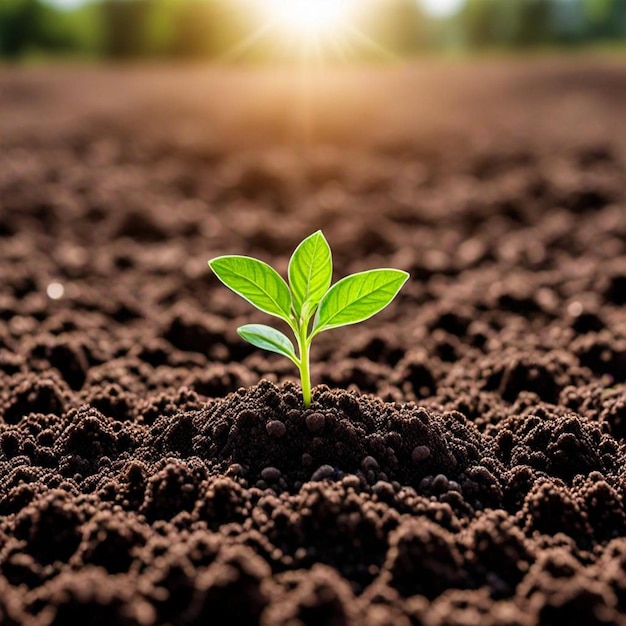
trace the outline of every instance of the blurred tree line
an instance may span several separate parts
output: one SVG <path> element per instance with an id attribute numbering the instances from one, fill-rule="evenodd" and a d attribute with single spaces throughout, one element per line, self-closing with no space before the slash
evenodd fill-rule
<path id="1" fill-rule="evenodd" d="M 466 0 L 464 7 L 456 19 L 465 46 L 469 48 L 479 48 L 484 46 L 521 48 L 535 46 L 564 45 L 595 43 L 626 42 L 626 0 Z"/>
<path id="2" fill-rule="evenodd" d="M 262 60 L 270 55 L 271 34 L 253 39 L 260 24 L 241 0 L 87 0 L 76 9 L 62 9 L 42 0 L 0 0 L 0 57 L 11 59 L 31 55 L 56 54 L 104 58 L 220 58 L 236 50 L 234 58 L 245 61 Z M 450 49 L 518 48 L 558 45 L 584 45 L 590 43 L 626 42 L 626 0 L 466 0 L 458 15 L 445 19 L 437 19 L 425 13 L 417 0 L 361 0 L 367 7 L 356 26 L 363 35 L 360 56 L 366 57 L 384 49 L 393 54 L 408 56 L 424 51 Z M 254 39 L 247 47 L 240 44 Z"/>

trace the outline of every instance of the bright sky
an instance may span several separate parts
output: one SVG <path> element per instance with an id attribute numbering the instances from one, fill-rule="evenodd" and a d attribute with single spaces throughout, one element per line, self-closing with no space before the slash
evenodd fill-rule
<path id="1" fill-rule="evenodd" d="M 425 9 L 430 13 L 434 15 L 444 17 L 452 14 L 458 10 L 463 3 L 463 0 L 420 0 Z"/>
<path id="2" fill-rule="evenodd" d="M 463 0 L 415 0 L 422 4 L 429 13 L 438 16 L 446 16 L 453 13 L 463 4 Z M 50 3 L 65 7 L 71 7 L 79 5 L 85 2 L 85 0 L 48 0 Z M 284 0 L 287 2 L 290 0 Z"/>
<path id="3" fill-rule="evenodd" d="M 84 0 L 46 0 L 50 3 L 58 6 L 65 7 L 70 7 L 77 6 L 84 3 Z"/>

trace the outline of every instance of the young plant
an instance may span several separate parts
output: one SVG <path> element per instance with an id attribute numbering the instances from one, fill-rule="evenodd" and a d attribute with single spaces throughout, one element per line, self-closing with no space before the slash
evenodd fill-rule
<path id="1" fill-rule="evenodd" d="M 345 277 L 332 286 L 332 257 L 330 248 L 321 231 L 317 231 L 300 243 L 291 257 L 288 269 L 289 284 L 269 265 L 251 257 L 231 255 L 221 256 L 207 262 L 222 283 L 263 312 L 284 320 L 292 330 L 298 347 L 297 352 L 291 340 L 279 330 L 260 324 L 246 324 L 236 331 L 245 340 L 255 346 L 287 357 L 299 368 L 304 404 L 307 408 L 311 403 L 310 348 L 312 340 L 320 333 L 328 330 L 361 322 L 381 311 L 392 301 L 409 277 L 409 273 L 395 269 L 378 269 L 361 272 Z"/>

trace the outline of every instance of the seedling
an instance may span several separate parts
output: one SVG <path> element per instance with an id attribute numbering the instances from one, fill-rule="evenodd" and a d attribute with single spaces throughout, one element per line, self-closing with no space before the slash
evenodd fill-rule
<path id="1" fill-rule="evenodd" d="M 248 324 L 240 327 L 237 332 L 245 340 L 255 346 L 287 357 L 299 368 L 304 404 L 307 408 L 311 403 L 310 348 L 312 340 L 321 332 L 364 321 L 384 309 L 395 297 L 409 277 L 409 273 L 395 269 L 377 269 L 361 272 L 345 277 L 332 286 L 332 256 L 330 248 L 321 231 L 317 231 L 300 243 L 291 257 L 288 268 L 289 285 L 272 267 L 261 261 L 250 257 L 233 255 L 221 256 L 207 262 L 222 283 L 263 312 L 284 320 L 292 330 L 298 347 L 297 353 L 292 341 L 279 330 L 263 324 Z"/>

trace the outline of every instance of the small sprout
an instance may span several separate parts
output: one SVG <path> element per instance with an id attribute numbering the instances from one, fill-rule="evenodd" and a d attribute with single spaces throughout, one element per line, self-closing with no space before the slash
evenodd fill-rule
<path id="1" fill-rule="evenodd" d="M 342 279 L 332 286 L 332 256 L 330 248 L 321 231 L 317 231 L 300 243 L 290 259 L 288 270 L 289 284 L 271 267 L 263 262 L 249 257 L 232 255 L 217 257 L 207 262 L 222 283 L 260 310 L 285 321 L 294 333 L 298 350 L 288 337 L 278 330 L 263 324 L 248 324 L 238 328 L 238 334 L 245 340 L 255 346 L 287 357 L 299 368 L 304 404 L 307 408 L 311 402 L 310 359 L 310 344 L 320 332 L 364 321 L 384 309 L 395 297 L 409 277 L 409 273 L 395 269 L 375 269 L 354 274 Z"/>

